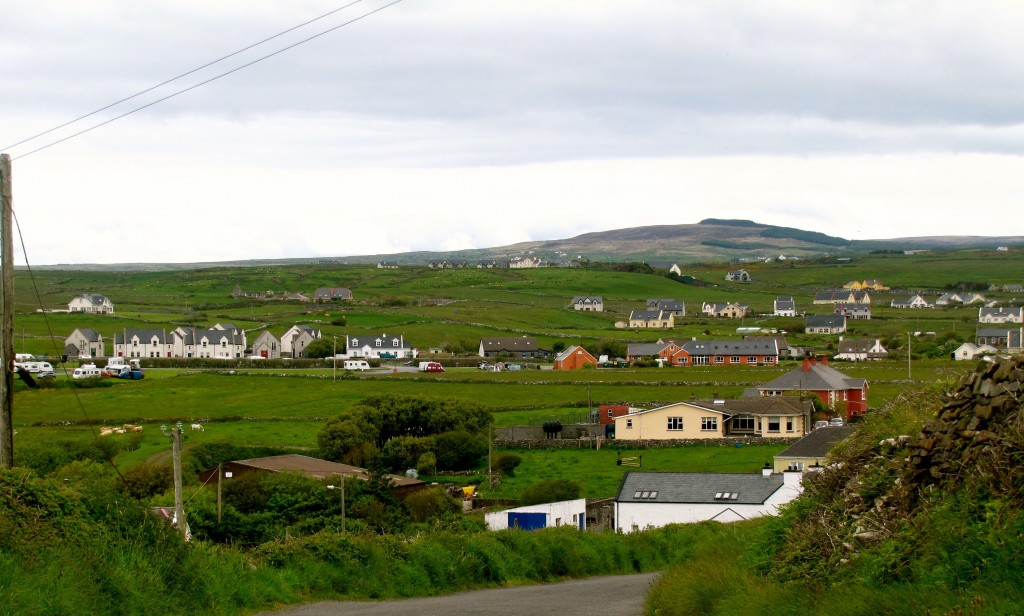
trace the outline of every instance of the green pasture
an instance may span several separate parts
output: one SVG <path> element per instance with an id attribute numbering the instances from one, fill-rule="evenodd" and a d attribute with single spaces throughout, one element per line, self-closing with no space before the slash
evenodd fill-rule
<path id="1" fill-rule="evenodd" d="M 481 494 L 486 497 L 503 498 L 518 498 L 524 490 L 540 480 L 560 478 L 577 480 L 585 489 L 584 498 L 614 497 L 625 473 L 632 470 L 652 472 L 756 472 L 789 444 L 749 446 L 698 446 L 636 450 L 621 450 L 621 456 L 627 464 L 640 464 L 639 467 L 616 464 L 620 451 L 611 449 L 501 450 L 494 454 L 514 453 L 524 458 L 513 477 L 506 477 L 493 490 L 481 485 Z"/>

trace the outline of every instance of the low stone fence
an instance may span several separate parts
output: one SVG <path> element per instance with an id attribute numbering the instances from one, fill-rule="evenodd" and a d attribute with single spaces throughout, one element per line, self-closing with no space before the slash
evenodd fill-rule
<path id="1" fill-rule="evenodd" d="M 541 438 L 534 439 L 526 438 L 510 439 L 496 438 L 493 446 L 502 449 L 615 449 L 631 450 L 693 446 L 740 447 L 745 446 L 791 444 L 797 441 L 800 437 L 774 438 L 750 437 L 730 437 L 711 439 L 634 440 L 620 440 L 600 438 L 561 438 L 551 439 L 543 438 L 543 432 Z"/>

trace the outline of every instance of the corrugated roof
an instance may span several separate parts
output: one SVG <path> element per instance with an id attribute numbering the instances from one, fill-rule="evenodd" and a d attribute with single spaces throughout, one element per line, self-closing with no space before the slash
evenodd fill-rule
<path id="1" fill-rule="evenodd" d="M 272 472 L 297 472 L 307 476 L 325 479 L 340 475 L 348 477 L 355 477 L 366 480 L 370 478 L 370 473 L 365 469 L 353 466 L 329 461 L 298 454 L 284 454 L 282 455 L 234 461 L 233 463 Z M 387 475 L 397 486 L 424 483 L 419 480 L 412 479 L 398 475 Z"/>

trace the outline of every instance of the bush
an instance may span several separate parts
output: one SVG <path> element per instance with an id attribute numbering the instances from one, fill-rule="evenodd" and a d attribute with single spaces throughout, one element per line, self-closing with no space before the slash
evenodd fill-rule
<path id="1" fill-rule="evenodd" d="M 503 477 L 514 477 L 516 468 L 522 463 L 522 457 L 516 454 L 502 454 L 495 460 L 495 467 Z"/>
<path id="2" fill-rule="evenodd" d="M 521 505 L 530 505 L 579 499 L 582 489 L 581 485 L 576 481 L 563 479 L 546 479 L 531 486 L 525 491 L 520 499 Z"/>

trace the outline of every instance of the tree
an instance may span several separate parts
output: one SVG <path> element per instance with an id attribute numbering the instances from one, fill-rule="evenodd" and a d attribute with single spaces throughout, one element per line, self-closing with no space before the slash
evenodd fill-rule
<path id="1" fill-rule="evenodd" d="M 425 490 L 421 490 L 410 495 L 404 500 L 409 509 L 412 520 L 416 522 L 423 522 L 431 518 L 440 516 L 449 513 L 456 513 L 461 511 L 461 502 L 447 495 L 442 487 L 436 486 Z"/>
<path id="2" fill-rule="evenodd" d="M 470 468 L 478 463 L 487 450 L 486 435 L 491 422 L 491 414 L 486 408 L 474 402 L 450 399 L 444 400 L 391 395 L 371 397 L 350 408 L 346 415 L 330 420 L 317 436 L 322 454 L 329 459 L 346 461 L 351 464 L 378 462 L 393 471 L 401 471 L 417 463 L 420 456 L 428 450 L 435 454 L 438 468 L 449 470 Z"/>
<path id="3" fill-rule="evenodd" d="M 495 460 L 495 466 L 501 475 L 507 477 L 514 477 L 516 468 L 522 463 L 522 457 L 516 454 L 502 454 Z"/>
<path id="4" fill-rule="evenodd" d="M 525 491 L 520 499 L 520 504 L 529 505 L 570 500 L 579 498 L 582 490 L 581 486 L 577 481 L 562 479 L 545 479 L 531 486 Z"/>
<path id="5" fill-rule="evenodd" d="M 335 342 L 333 338 L 319 338 L 310 342 L 305 348 L 303 353 L 306 358 L 325 358 L 334 356 Z"/>
<path id="6" fill-rule="evenodd" d="M 552 353 L 558 354 L 565 350 L 566 346 L 565 342 L 561 341 L 557 341 L 552 344 Z"/>

